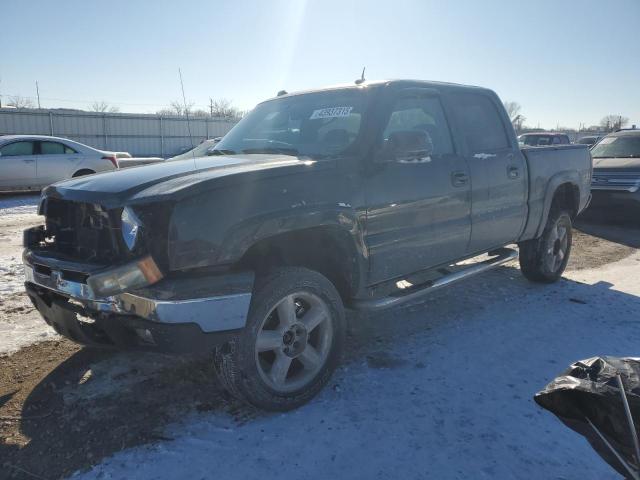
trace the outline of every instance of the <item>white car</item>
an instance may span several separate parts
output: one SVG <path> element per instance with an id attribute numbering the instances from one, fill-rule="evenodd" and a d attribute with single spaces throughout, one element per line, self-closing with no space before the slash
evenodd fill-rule
<path id="1" fill-rule="evenodd" d="M 32 135 L 10 135 L 0 137 L 0 192 L 38 190 L 58 181 L 74 177 L 118 169 L 118 161 L 114 152 L 101 151 L 68 139 L 48 136 Z"/>

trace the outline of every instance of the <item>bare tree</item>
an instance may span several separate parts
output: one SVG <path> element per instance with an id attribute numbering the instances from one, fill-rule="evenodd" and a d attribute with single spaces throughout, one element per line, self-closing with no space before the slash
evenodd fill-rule
<path id="1" fill-rule="evenodd" d="M 604 128 L 607 131 L 615 131 L 622 128 L 627 125 L 629 121 L 628 117 L 626 117 L 619 115 L 614 115 L 610 114 L 602 118 L 600 122 L 600 127 Z"/>
<path id="2" fill-rule="evenodd" d="M 103 101 L 94 101 L 94 102 L 91 106 L 91 111 L 103 113 L 109 112 L 110 113 L 115 113 L 119 112 L 119 108 L 115 106 L 110 106 L 107 102 Z"/>
<path id="3" fill-rule="evenodd" d="M 518 102 L 512 101 L 505 101 L 504 106 L 511 122 L 516 131 L 520 131 L 526 118 L 525 116 L 521 114 L 521 106 Z"/>
<path id="4" fill-rule="evenodd" d="M 175 100 L 169 103 L 169 107 L 159 110 L 156 114 L 163 115 L 167 115 L 184 116 L 188 114 L 191 115 L 193 110 L 194 102 L 190 100 L 186 105 L 181 101 Z"/>
<path id="5" fill-rule="evenodd" d="M 228 119 L 232 119 L 231 120 L 240 118 L 244 115 L 239 109 L 232 105 L 231 101 L 223 98 L 214 100 L 210 98 L 210 116 L 213 117 Z"/>
<path id="6" fill-rule="evenodd" d="M 513 122 L 516 117 L 521 114 L 521 106 L 518 102 L 512 101 L 504 101 L 504 106 L 511 121 Z"/>
<path id="7" fill-rule="evenodd" d="M 18 108 L 34 108 L 34 103 L 31 99 L 27 97 L 23 97 L 19 95 L 9 96 L 9 100 L 7 103 L 8 106 L 12 106 Z"/>

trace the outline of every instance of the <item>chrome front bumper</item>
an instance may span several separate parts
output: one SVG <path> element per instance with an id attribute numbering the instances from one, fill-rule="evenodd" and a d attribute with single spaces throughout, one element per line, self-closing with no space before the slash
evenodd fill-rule
<path id="1" fill-rule="evenodd" d="M 252 294 L 253 280 L 253 273 L 247 272 L 213 276 L 205 276 L 177 280 L 165 279 L 155 285 L 133 292 L 102 298 L 96 297 L 87 283 L 69 280 L 64 277 L 69 268 L 59 269 L 50 262 L 44 262 L 39 268 L 27 262 L 28 255 L 25 255 L 25 281 L 48 290 L 79 303 L 85 310 L 94 313 L 133 315 L 146 320 L 167 324 L 197 324 L 204 333 L 217 332 L 238 329 L 245 326 Z"/>

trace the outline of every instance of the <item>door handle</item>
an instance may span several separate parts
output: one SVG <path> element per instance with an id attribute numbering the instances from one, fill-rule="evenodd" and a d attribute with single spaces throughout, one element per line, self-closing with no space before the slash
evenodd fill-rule
<path id="1" fill-rule="evenodd" d="M 515 179 L 519 178 L 520 174 L 520 170 L 518 167 L 514 166 L 508 166 L 507 169 L 507 174 L 509 179 Z"/>
<path id="2" fill-rule="evenodd" d="M 25 163 L 31 163 L 35 162 L 35 159 L 23 159 L 22 161 Z"/>
<path id="3" fill-rule="evenodd" d="M 464 186 L 468 183 L 469 179 L 468 175 L 465 172 L 459 171 L 455 172 L 452 172 L 451 177 L 452 185 L 456 187 Z"/>

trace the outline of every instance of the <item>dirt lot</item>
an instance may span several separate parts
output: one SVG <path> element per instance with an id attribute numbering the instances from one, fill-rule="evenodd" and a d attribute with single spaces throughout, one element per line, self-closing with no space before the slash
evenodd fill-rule
<path id="1" fill-rule="evenodd" d="M 99 463 L 102 459 L 128 447 L 167 439 L 164 429 L 167 425 L 195 411 L 226 411 L 239 425 L 262 415 L 229 399 L 212 380 L 213 376 L 208 360 L 192 360 L 149 354 L 139 355 L 83 349 L 63 338 L 29 345 L 8 356 L 0 357 L 0 478 L 60 478 Z M 574 246 L 568 270 L 573 271 L 601 267 L 630 256 L 640 248 L 640 229 L 619 225 L 579 222 L 574 234 Z M 385 355 L 383 334 L 370 333 L 352 339 L 346 362 L 363 354 L 372 369 L 393 366 L 394 359 Z M 37 315 L 23 294 L 6 295 L 0 302 L 0 319 L 11 322 L 17 322 Z M 1 234 L 13 241 L 23 225 L 33 221 L 33 215 L 26 216 L 5 226 Z M 512 268 L 499 270 L 498 277 L 511 275 Z M 361 318 L 350 314 L 350 319 L 356 327 Z"/>

